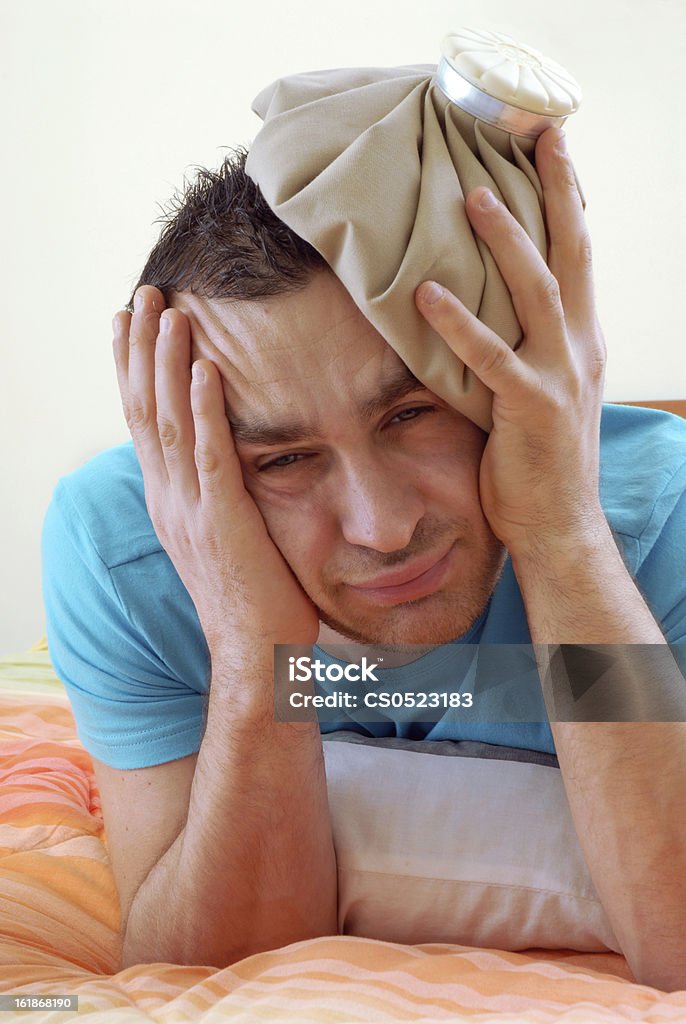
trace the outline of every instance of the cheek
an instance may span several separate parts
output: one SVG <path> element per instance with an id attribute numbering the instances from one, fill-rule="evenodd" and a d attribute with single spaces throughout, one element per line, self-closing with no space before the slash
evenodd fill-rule
<path id="1" fill-rule="evenodd" d="M 261 494 L 259 488 L 248 488 L 266 524 L 271 538 L 298 579 L 304 582 L 315 577 L 319 569 L 331 555 L 335 538 L 332 517 L 316 497 L 299 493 L 297 498 L 292 495 Z"/>
<path id="2" fill-rule="evenodd" d="M 456 423 L 454 415 L 444 412 L 428 422 L 429 426 L 423 431 L 417 433 L 422 444 L 430 446 L 437 456 L 451 458 L 465 465 L 472 466 L 479 463 L 487 440 L 487 435 L 473 424 L 465 422 L 461 416 Z"/>
<path id="3" fill-rule="evenodd" d="M 455 437 L 441 430 L 426 435 L 419 439 L 409 455 L 418 485 L 427 493 L 439 496 L 444 500 L 448 496 L 459 505 L 479 505 L 479 471 L 486 438 L 476 427 L 474 432 L 461 432 Z"/>

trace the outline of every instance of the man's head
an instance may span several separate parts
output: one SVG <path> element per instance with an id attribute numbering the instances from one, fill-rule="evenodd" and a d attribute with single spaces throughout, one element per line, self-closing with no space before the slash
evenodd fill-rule
<path id="1" fill-rule="evenodd" d="M 239 161 L 191 189 L 188 212 L 183 203 L 161 237 L 138 284 L 156 284 L 170 304 L 189 316 L 194 357 L 211 358 L 223 377 L 227 409 L 247 488 L 260 509 L 271 536 L 329 627 L 357 641 L 391 644 L 448 642 L 464 632 L 483 610 L 501 570 L 504 555 L 483 514 L 478 493 L 479 465 L 486 437 L 481 430 L 414 379 L 400 359 L 355 305 L 347 291 L 314 251 L 269 212 L 255 187 L 245 176 Z M 217 239 L 228 259 L 225 269 L 215 260 Z"/>

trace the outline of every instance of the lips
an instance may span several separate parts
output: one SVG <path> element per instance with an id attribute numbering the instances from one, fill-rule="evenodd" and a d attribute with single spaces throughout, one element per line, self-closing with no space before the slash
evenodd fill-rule
<path id="1" fill-rule="evenodd" d="M 455 543 L 443 555 L 433 553 L 413 562 L 397 571 L 380 575 L 360 584 L 350 585 L 352 590 L 376 603 L 393 603 L 415 599 L 429 594 L 440 588 L 450 567 L 451 558 Z"/>
<path id="2" fill-rule="evenodd" d="M 403 584 L 414 580 L 437 564 L 447 553 L 439 555 L 433 553 L 396 571 L 377 576 L 366 582 L 354 585 L 356 589 L 376 589 Z"/>

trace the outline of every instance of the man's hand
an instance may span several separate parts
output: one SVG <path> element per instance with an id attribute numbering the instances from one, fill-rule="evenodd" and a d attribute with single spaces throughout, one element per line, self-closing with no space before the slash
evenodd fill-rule
<path id="1" fill-rule="evenodd" d="M 124 311 L 115 314 L 113 346 L 123 407 L 144 477 L 146 504 L 157 535 L 194 602 L 210 651 L 218 645 L 224 650 L 249 647 L 253 656 L 255 642 L 270 646 L 275 643 L 315 643 L 318 633 L 318 614 L 271 539 L 260 512 L 246 490 L 226 414 L 220 373 L 211 361 L 196 360 L 191 381 L 190 330 L 186 316 L 178 309 L 164 309 L 164 297 L 158 289 L 143 285 L 136 294 L 133 317 Z"/>
<path id="2" fill-rule="evenodd" d="M 488 190 L 478 189 L 468 195 L 466 209 L 473 227 L 489 247 L 509 289 L 524 335 L 516 353 L 446 290 L 432 304 L 427 299 L 425 283 L 416 292 L 418 308 L 456 354 L 493 392 L 493 427 L 483 454 L 480 475 L 480 498 L 493 532 L 514 555 L 528 556 L 553 545 L 558 552 L 567 540 L 570 551 L 605 522 L 598 495 L 599 430 L 606 346 L 595 313 L 590 244 L 572 165 L 565 151 L 562 132 L 551 129 L 542 134 L 536 145 L 536 164 L 542 184 L 549 235 L 548 266 L 530 239 L 501 202 L 487 206 Z"/>

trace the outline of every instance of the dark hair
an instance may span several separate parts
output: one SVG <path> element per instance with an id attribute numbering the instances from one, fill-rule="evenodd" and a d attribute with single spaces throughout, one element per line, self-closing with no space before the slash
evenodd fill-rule
<path id="1" fill-rule="evenodd" d="M 133 294 L 140 285 L 153 285 L 160 289 L 168 303 L 172 292 L 188 291 L 210 298 L 258 299 L 303 288 L 308 284 L 314 272 L 328 267 L 323 257 L 307 242 L 297 235 L 272 212 L 259 188 L 245 172 L 247 149 L 237 146 L 216 172 L 199 167 L 196 177 L 171 199 L 160 221 L 164 225 L 159 239 L 149 256 L 127 306 L 132 311 Z"/>

